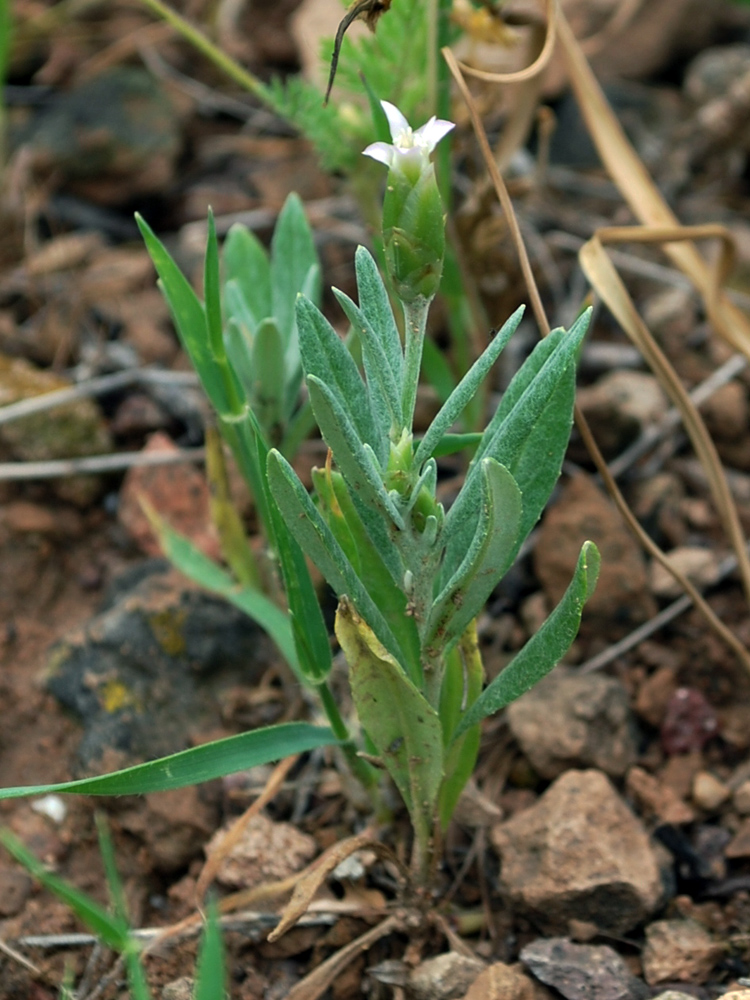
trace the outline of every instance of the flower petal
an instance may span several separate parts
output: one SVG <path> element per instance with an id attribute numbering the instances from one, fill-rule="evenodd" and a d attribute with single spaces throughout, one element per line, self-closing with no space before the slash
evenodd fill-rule
<path id="1" fill-rule="evenodd" d="M 395 152 L 393 145 L 381 141 L 370 144 L 363 150 L 363 154 L 372 158 L 384 164 L 390 168 L 392 165 L 396 150 Z"/>
<path id="2" fill-rule="evenodd" d="M 444 136 L 455 127 L 455 123 L 445 120 L 437 119 L 433 116 L 430 120 L 414 132 L 415 138 L 420 145 L 425 145 L 431 153 Z"/>
<path id="3" fill-rule="evenodd" d="M 406 118 L 396 106 L 386 100 L 381 100 L 381 105 L 386 115 L 388 121 L 392 139 L 395 144 L 401 135 L 410 131 L 410 127 Z"/>

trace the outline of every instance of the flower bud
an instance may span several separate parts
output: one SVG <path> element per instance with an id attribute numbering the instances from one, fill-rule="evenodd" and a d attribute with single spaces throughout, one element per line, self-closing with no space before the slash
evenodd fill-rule
<path id="1" fill-rule="evenodd" d="M 444 214 L 434 169 L 430 156 L 438 142 L 454 127 L 453 123 L 433 118 L 414 132 L 400 111 L 393 105 L 383 101 L 382 105 L 389 122 L 393 143 L 376 142 L 365 149 L 365 154 L 387 165 L 389 169 L 383 212 L 383 234 L 387 266 L 397 293 L 404 302 L 412 302 L 419 298 L 430 300 L 437 292 L 440 280 L 445 246 Z"/>

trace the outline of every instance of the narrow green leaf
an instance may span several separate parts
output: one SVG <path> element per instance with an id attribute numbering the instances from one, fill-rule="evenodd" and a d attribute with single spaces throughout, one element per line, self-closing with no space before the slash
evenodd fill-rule
<path id="1" fill-rule="evenodd" d="M 307 723 L 286 723 L 261 728 L 182 751 L 170 756 L 100 776 L 55 784 L 0 788 L 0 800 L 52 793 L 64 793 L 94 795 L 123 795 L 146 794 L 194 785 L 263 764 L 273 762 L 294 754 L 307 752 L 318 747 L 335 744 L 337 740 L 329 728 L 313 726 Z"/>
<path id="2" fill-rule="evenodd" d="M 243 311 L 247 311 L 252 320 L 249 330 L 253 331 L 261 320 L 272 315 L 271 274 L 268 254 L 258 238 L 245 225 L 235 224 L 230 229 L 224 243 L 222 256 L 225 272 L 225 297 L 230 283 L 237 287 L 244 304 Z M 225 302 L 229 315 L 235 311 Z"/>
<path id="3" fill-rule="evenodd" d="M 96 812 L 95 819 L 100 850 L 102 858 L 108 889 L 114 912 L 115 917 L 123 927 L 129 927 L 129 918 L 126 901 L 121 880 L 116 865 L 113 845 L 107 824 L 106 818 L 102 813 Z"/>
<path id="4" fill-rule="evenodd" d="M 511 316 L 485 350 L 464 376 L 436 416 L 417 448 L 414 459 L 418 468 L 432 454 L 449 429 L 460 416 L 517 328 L 523 316 L 524 310 L 523 305 Z"/>
<path id="5" fill-rule="evenodd" d="M 347 594 L 359 613 L 369 624 L 381 643 L 400 663 L 405 659 L 394 636 L 344 552 L 292 468 L 278 451 L 270 450 L 268 458 L 268 476 L 270 488 L 284 520 L 302 548 L 323 575 L 339 597 Z"/>
<path id="6" fill-rule="evenodd" d="M 593 542 L 585 542 L 582 547 L 574 576 L 560 602 L 545 622 L 501 673 L 496 677 L 462 718 L 454 734 L 455 741 L 472 726 L 503 708 L 529 690 L 545 676 L 560 660 L 570 647 L 578 632 L 583 606 L 595 589 L 600 565 L 600 554 Z"/>
<path id="7" fill-rule="evenodd" d="M 481 740 L 481 729 L 478 724 L 471 727 L 456 740 L 451 740 L 462 714 L 472 706 L 481 693 L 484 677 L 483 664 L 477 641 L 476 622 L 472 621 L 456 646 L 448 653 L 440 698 L 440 715 L 445 751 L 444 777 L 439 796 L 439 814 L 442 830 L 446 829 L 462 791 L 474 771 Z"/>
<path id="8" fill-rule="evenodd" d="M 141 963 L 138 951 L 132 947 L 125 954 L 125 959 L 128 976 L 128 982 L 131 994 L 132 1000 L 151 1000 L 151 995 L 147 983 L 145 972 Z"/>
<path id="9" fill-rule="evenodd" d="M 264 319 L 257 328 L 251 350 L 250 362 L 252 373 L 252 394 L 250 398 L 251 405 L 269 443 L 278 446 L 283 435 L 285 400 L 285 372 L 284 347 L 277 323 L 274 319 Z"/>
<path id="10" fill-rule="evenodd" d="M 211 902 L 208 907 L 207 919 L 197 964 L 194 1000 L 225 1000 L 226 973 L 223 953 L 222 938 L 219 923 L 219 915 L 215 903 Z"/>
<path id="11" fill-rule="evenodd" d="M 311 267 L 317 272 L 312 299 L 318 302 L 320 295 L 320 267 L 312 235 L 301 200 L 297 194 L 291 193 L 287 198 L 277 221 L 272 239 L 270 272 L 272 297 L 272 312 L 265 315 L 274 315 L 285 343 L 289 343 L 295 330 L 295 299 L 302 290 Z"/>
<path id="12" fill-rule="evenodd" d="M 240 514 L 232 499 L 222 439 L 217 429 L 208 423 L 205 434 L 206 448 L 206 474 L 209 490 L 209 507 L 211 519 L 218 533 L 222 555 L 239 583 L 243 586 L 256 591 L 261 590 L 261 579 L 256 559 L 249 542 Z"/>
<path id="13" fill-rule="evenodd" d="M 381 464 L 387 460 L 388 441 L 375 426 L 368 390 L 362 379 L 355 363 L 345 345 L 319 310 L 308 299 L 297 297 L 297 318 L 303 366 L 307 376 L 314 376 L 329 387 L 346 413 L 361 442 L 370 442 Z"/>
<path id="14" fill-rule="evenodd" d="M 433 449 L 431 457 L 438 458 L 458 453 L 467 449 L 476 447 L 482 440 L 483 434 L 478 432 L 469 432 L 467 433 L 445 434 Z"/>
<path id="15" fill-rule="evenodd" d="M 207 226 L 207 241 L 204 265 L 204 289 L 205 309 L 210 350 L 217 361 L 224 359 L 226 355 L 223 339 L 223 328 L 221 308 L 219 261 L 217 237 L 213 213 L 209 207 Z"/>
<path id="16" fill-rule="evenodd" d="M 361 340 L 365 372 L 374 410 L 380 414 L 381 434 L 390 436 L 394 440 L 398 439 L 403 428 L 403 417 L 401 399 L 401 387 L 394 374 L 380 338 L 367 317 L 357 305 L 344 293 L 334 287 L 333 292 Z"/>
<path id="17" fill-rule="evenodd" d="M 302 550 L 281 514 L 269 483 L 267 471 L 269 449 L 261 434 L 256 432 L 255 439 L 257 464 L 262 471 L 262 486 L 268 517 L 267 533 L 278 559 L 283 579 L 299 667 L 303 681 L 315 685 L 320 684 L 328 675 L 332 666 L 332 657 L 328 633 L 318 598 Z"/>
<path id="18" fill-rule="evenodd" d="M 480 611 L 494 588 L 508 567 L 515 553 L 522 514 L 522 496 L 514 478 L 506 468 L 488 457 L 481 462 L 482 486 L 482 497 L 476 533 L 460 565 L 436 599 L 425 627 L 424 646 L 436 643 L 448 647 L 456 641 Z"/>
<path id="19" fill-rule="evenodd" d="M 195 293 L 163 245 L 141 217 L 136 213 L 136 220 L 160 280 L 160 286 L 169 306 L 181 343 L 189 355 L 203 388 L 217 413 L 224 419 L 235 420 L 243 416 L 245 404 L 241 387 L 236 376 L 228 364 L 223 346 L 216 355 L 213 350 L 217 345 L 215 326 L 215 304 L 218 296 L 211 290 L 211 317 L 207 314 Z M 210 255 L 207 248 L 207 270 Z M 214 281 L 217 271 L 209 281 Z"/>
<path id="20" fill-rule="evenodd" d="M 306 380 L 314 413 L 323 438 L 331 450 L 337 465 L 352 491 L 356 493 L 364 503 L 386 519 L 390 519 L 398 528 L 403 529 L 404 523 L 399 510 L 386 491 L 379 471 L 360 440 L 346 412 L 331 388 L 311 374 Z"/>
<path id="21" fill-rule="evenodd" d="M 492 457 L 511 472 L 523 496 L 523 512 L 514 556 L 538 519 L 558 479 L 570 434 L 575 393 L 575 360 L 590 315 L 588 311 L 569 331 L 556 330 L 539 343 L 512 381 L 488 427 L 474 457 L 462 490 L 446 517 L 445 536 L 448 540 L 442 575 L 444 581 L 462 560 L 476 530 L 481 494 L 480 466 L 484 457 Z"/>
<path id="22" fill-rule="evenodd" d="M 322 489 L 329 498 L 327 505 L 332 529 L 336 535 L 334 524 L 340 525 L 342 538 L 347 541 L 352 551 L 351 562 L 360 577 L 367 580 L 367 590 L 396 638 L 404 657 L 404 665 L 409 676 L 418 684 L 421 678 L 419 639 L 414 619 L 406 614 L 407 601 L 402 586 L 404 567 L 393 547 L 385 543 L 380 546 L 374 543 L 340 474 L 335 472 L 327 474 L 327 470 L 314 475 L 316 491 L 320 497 Z M 394 576 L 383 559 L 385 553 L 394 554 L 398 568 Z M 349 553 L 342 541 L 342 548 Z"/>
<path id="23" fill-rule="evenodd" d="M 336 617 L 336 633 L 350 668 L 349 675 L 353 698 L 359 719 L 403 797 L 416 828 L 430 829 L 443 774 L 443 748 L 440 721 L 437 713 L 386 650 L 347 600 L 341 600 Z"/>
<path id="24" fill-rule="evenodd" d="M 359 307 L 372 326 L 387 358 L 391 372 L 396 381 L 400 396 L 403 386 L 403 353 L 400 337 L 389 298 L 375 260 L 366 248 L 359 246 L 355 254 L 355 263 L 359 301 Z M 378 104 L 378 108 L 385 121 L 383 109 Z"/>
<path id="25" fill-rule="evenodd" d="M 180 340 L 200 378 L 204 389 L 217 412 L 227 412 L 229 404 L 222 378 L 209 346 L 207 324 L 204 308 L 194 291 L 164 246 L 141 216 L 136 213 L 136 221 L 160 280 L 161 287 L 168 304 Z"/>
<path id="26" fill-rule="evenodd" d="M 127 951 L 129 944 L 129 927 L 123 919 L 109 913 L 85 894 L 51 872 L 6 828 L 0 828 L 0 842 L 11 855 L 28 870 L 30 874 L 68 906 L 104 943 L 118 951 Z"/>

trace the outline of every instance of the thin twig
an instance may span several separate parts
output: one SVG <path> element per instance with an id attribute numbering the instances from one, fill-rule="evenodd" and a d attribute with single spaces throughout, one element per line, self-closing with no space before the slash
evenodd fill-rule
<path id="1" fill-rule="evenodd" d="M 640 626 L 624 638 L 583 663 L 577 668 L 580 673 L 586 674 L 602 668 L 633 648 L 664 626 L 668 624 L 691 607 L 694 603 L 690 594 L 683 594 L 651 619 Z M 728 577 L 737 567 L 737 559 L 735 555 L 729 555 L 718 565 L 716 578 L 710 586 L 714 586 Z"/>
<path id="2" fill-rule="evenodd" d="M 149 467 L 178 464 L 190 462 L 203 462 L 205 458 L 205 447 L 185 448 L 179 451 L 139 452 L 127 452 L 68 459 L 31 462 L 22 462 L 0 463 L 0 481 L 24 481 L 36 479 L 52 479 L 84 474 L 97 474 L 120 471 L 135 467 Z"/>
<path id="3" fill-rule="evenodd" d="M 89 397 L 104 395 L 136 383 L 153 384 L 167 384 L 175 386 L 199 386 L 198 376 L 190 372 L 170 372 L 153 369 L 130 369 L 123 371 L 91 379 L 69 386 L 23 399 L 0 408 L 0 426 L 5 424 Z"/>
<path id="4" fill-rule="evenodd" d="M 615 459 L 608 464 L 610 472 L 616 479 L 620 476 L 657 443 L 663 439 L 682 422 L 682 416 L 676 408 L 672 407 L 657 425 L 646 428 L 636 440 Z M 694 405 L 699 406 L 705 402 L 720 388 L 738 375 L 748 364 L 747 358 L 736 353 L 689 393 Z"/>
<path id="5" fill-rule="evenodd" d="M 41 976 L 41 970 L 23 955 L 7 944 L 4 940 L 0 938 L 0 950 L 10 958 L 24 967 L 33 974 L 37 976 Z"/>

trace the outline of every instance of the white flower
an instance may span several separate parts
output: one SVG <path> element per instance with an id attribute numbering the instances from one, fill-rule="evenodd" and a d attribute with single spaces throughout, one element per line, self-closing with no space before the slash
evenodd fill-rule
<path id="1" fill-rule="evenodd" d="M 392 168 L 417 160 L 426 165 L 438 142 L 455 126 L 452 122 L 438 119 L 434 116 L 417 130 L 412 130 L 403 114 L 392 104 L 386 101 L 380 101 L 388 120 L 393 143 L 389 144 L 381 141 L 371 144 L 364 150 L 364 154 Z"/>

